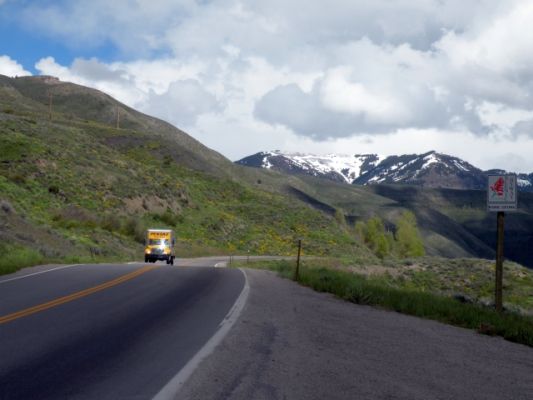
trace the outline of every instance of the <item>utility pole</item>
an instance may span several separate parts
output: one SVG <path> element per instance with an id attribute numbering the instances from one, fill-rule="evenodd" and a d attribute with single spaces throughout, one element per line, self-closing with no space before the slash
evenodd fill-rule
<path id="1" fill-rule="evenodd" d="M 503 263 L 504 241 L 504 216 L 505 216 L 503 211 L 499 211 L 497 214 L 497 241 L 496 258 L 495 281 L 495 307 L 498 312 L 502 312 L 503 308 Z"/>
<path id="2" fill-rule="evenodd" d="M 116 129 L 120 129 L 120 110 L 118 104 L 116 107 Z"/>
<path id="3" fill-rule="evenodd" d="M 49 102 L 49 119 L 51 122 L 52 118 L 52 93 L 50 92 L 48 92 Z"/>

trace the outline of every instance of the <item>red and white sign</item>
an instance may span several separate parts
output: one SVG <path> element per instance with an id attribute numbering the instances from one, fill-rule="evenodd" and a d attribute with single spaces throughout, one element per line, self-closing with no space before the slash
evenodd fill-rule
<path id="1" fill-rule="evenodd" d="M 488 211 L 515 211 L 517 208 L 517 182 L 516 175 L 509 174 L 511 175 L 488 175 L 487 204 Z"/>

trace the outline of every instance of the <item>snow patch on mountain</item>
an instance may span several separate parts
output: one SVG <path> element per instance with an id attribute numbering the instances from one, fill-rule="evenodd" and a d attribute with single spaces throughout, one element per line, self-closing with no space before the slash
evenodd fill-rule
<path id="1" fill-rule="evenodd" d="M 287 173 L 308 175 L 345 183 L 362 185 L 377 184 L 411 184 L 437 188 L 468 189 L 486 190 L 486 177 L 488 173 L 507 173 L 502 170 L 483 171 L 465 161 L 455 157 L 433 151 L 422 154 L 409 154 L 397 156 L 393 155 L 385 157 L 381 155 L 371 154 L 342 155 L 336 154 L 319 155 L 296 153 L 288 153 L 277 151 L 259 152 L 236 162 L 243 165 L 281 171 Z M 521 191 L 533 191 L 533 174 L 517 174 L 517 183 Z"/>
<path id="2" fill-rule="evenodd" d="M 424 163 L 421 168 L 421 170 L 427 169 L 430 165 L 441 162 L 435 153 L 431 153 L 423 158 L 425 162 Z M 417 161 L 417 159 L 416 159 L 411 162 L 413 163 Z"/>
<path id="3" fill-rule="evenodd" d="M 385 158 L 385 156 L 364 154 L 362 155 L 345 155 L 333 154 L 321 155 L 294 153 L 285 153 L 278 151 L 261 152 L 262 156 L 261 168 L 273 169 L 275 165 L 271 162 L 275 158 L 283 158 L 286 162 L 291 164 L 291 168 L 299 170 L 302 172 L 308 172 L 310 175 L 319 176 L 327 174 L 337 174 L 347 183 L 351 183 L 361 175 L 364 171 L 374 167 Z"/>
<path id="4" fill-rule="evenodd" d="M 532 186 L 532 184 L 529 180 L 522 178 L 517 178 L 517 185 L 520 187 L 528 187 Z"/>

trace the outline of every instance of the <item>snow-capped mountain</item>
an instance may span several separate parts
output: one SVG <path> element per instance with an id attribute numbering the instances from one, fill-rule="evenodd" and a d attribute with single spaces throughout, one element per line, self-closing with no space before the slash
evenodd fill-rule
<path id="1" fill-rule="evenodd" d="M 419 185 L 424 187 L 466 189 L 485 189 L 487 174 L 505 172 L 500 170 L 484 171 L 459 158 L 431 151 L 427 153 L 385 157 L 374 154 L 354 155 L 350 156 L 333 154 L 322 156 L 294 153 L 285 153 L 278 151 L 271 152 L 260 152 L 237 161 L 238 164 L 254 167 L 270 169 L 292 174 L 299 174 L 315 176 L 341 182 L 364 185 L 385 183 L 390 184 L 398 183 Z M 524 191 L 533 191 L 533 174 L 518 174 L 518 184 L 520 189 Z"/>
<path id="2" fill-rule="evenodd" d="M 283 153 L 277 150 L 270 152 L 261 152 L 237 161 L 238 164 L 254 167 L 271 169 L 293 174 L 302 174 L 325 178 L 340 182 L 351 183 L 359 177 L 376 167 L 383 158 L 375 154 L 357 155 L 352 156 L 331 154 L 323 156 L 295 153 Z"/>
<path id="3" fill-rule="evenodd" d="M 365 184 L 382 183 L 400 183 L 413 184 L 428 187 L 453 188 L 460 189 L 484 189 L 486 184 L 486 178 L 483 171 L 464 161 L 458 158 L 434 152 L 429 152 L 421 155 L 415 155 L 389 156 L 376 166 L 373 170 L 368 173 L 357 178 L 353 183 L 365 185 Z"/>

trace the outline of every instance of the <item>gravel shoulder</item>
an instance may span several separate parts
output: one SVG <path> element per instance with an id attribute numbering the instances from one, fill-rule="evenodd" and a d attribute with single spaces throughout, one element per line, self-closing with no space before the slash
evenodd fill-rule
<path id="1" fill-rule="evenodd" d="M 497 338 L 480 335 L 472 331 L 378 309 L 344 302 L 328 294 L 318 293 L 277 276 L 272 272 L 246 269 L 250 287 L 250 296 L 241 317 L 213 354 L 200 365 L 178 394 L 179 399 L 422 399 L 531 399 L 533 391 L 533 349 Z"/>

